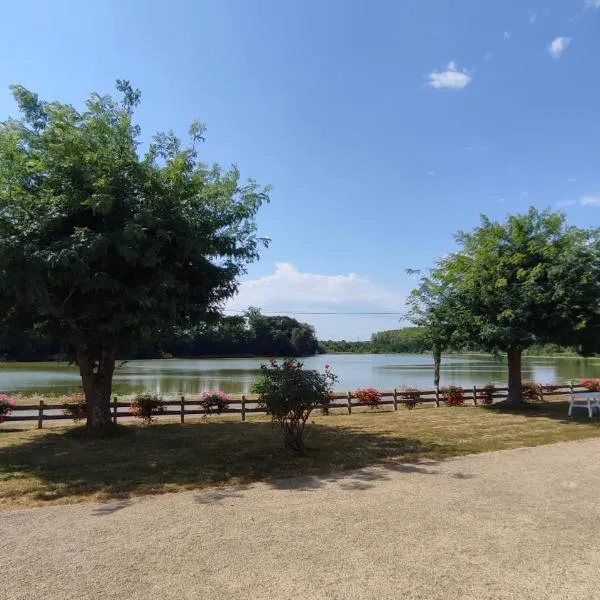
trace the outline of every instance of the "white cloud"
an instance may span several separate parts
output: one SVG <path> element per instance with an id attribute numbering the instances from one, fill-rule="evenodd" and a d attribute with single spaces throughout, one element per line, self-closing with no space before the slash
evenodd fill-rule
<path id="1" fill-rule="evenodd" d="M 529 194 L 528 191 L 521 191 L 520 196 L 521 200 L 522 199 L 528 198 Z"/>
<path id="2" fill-rule="evenodd" d="M 563 36 L 559 36 L 553 40 L 548 44 L 547 49 L 549 53 L 552 57 L 556 59 L 560 57 L 568 47 L 571 42 L 571 38 Z"/>
<path id="3" fill-rule="evenodd" d="M 428 74 L 428 84 L 432 87 L 439 89 L 445 88 L 448 89 L 463 89 L 471 82 L 472 77 L 466 69 L 459 70 L 454 61 L 450 61 L 444 70 L 438 71 L 434 71 Z"/>
<path id="4" fill-rule="evenodd" d="M 531 8 L 528 12 L 528 20 L 530 24 L 534 24 L 536 21 L 538 17 L 538 15 L 536 11 L 532 9 Z"/>
<path id="5" fill-rule="evenodd" d="M 511 37 L 511 33 L 508 31 L 504 31 L 503 35 L 503 39 L 506 40 L 510 39 Z"/>
<path id="6" fill-rule="evenodd" d="M 589 194 L 581 197 L 577 200 L 572 199 L 568 199 L 557 202 L 557 206 L 563 207 L 578 204 L 582 206 L 589 206 L 600 207 L 600 194 Z"/>
<path id="7" fill-rule="evenodd" d="M 577 181 L 578 180 L 574 177 L 569 177 L 568 181 L 569 183 L 573 183 Z"/>
<path id="8" fill-rule="evenodd" d="M 436 174 L 437 173 L 433 170 L 430 170 L 427 172 L 428 176 L 435 176 Z"/>
<path id="9" fill-rule="evenodd" d="M 584 195 L 584 196 L 580 198 L 579 203 L 583 206 L 600 206 L 600 194 L 595 194 L 597 195 Z"/>
<path id="10" fill-rule="evenodd" d="M 589 8 L 595 9 L 599 9 L 600 7 L 600 0 L 585 0 L 585 6 Z"/>
<path id="11" fill-rule="evenodd" d="M 405 308 L 405 296 L 381 286 L 368 278 L 354 273 L 329 275 L 300 272 L 294 265 L 286 262 L 276 263 L 274 272 L 258 278 L 242 282 L 239 287 L 239 292 L 225 307 L 229 310 L 245 310 L 251 305 L 270 312 L 286 313 L 299 320 L 314 325 L 320 339 L 368 339 L 373 332 L 377 330 L 399 328 L 401 315 L 302 315 L 297 313 L 306 312 L 397 312 L 403 312 Z"/>
<path id="12" fill-rule="evenodd" d="M 484 55 L 484 60 L 487 61 L 491 60 L 494 56 L 495 55 L 491 52 L 489 52 Z"/>

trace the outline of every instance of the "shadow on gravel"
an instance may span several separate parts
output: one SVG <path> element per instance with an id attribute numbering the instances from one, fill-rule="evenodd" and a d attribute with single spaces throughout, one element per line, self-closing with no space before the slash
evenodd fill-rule
<path id="1" fill-rule="evenodd" d="M 126 498 L 136 495 L 263 481 L 277 489 L 315 490 L 328 481 L 339 480 L 345 489 L 368 490 L 386 476 L 384 471 L 364 472 L 352 475 L 331 475 L 345 470 L 365 467 L 377 462 L 388 462 L 388 467 L 399 471 L 432 474 L 430 464 L 399 465 L 398 461 L 417 463 L 423 459 L 442 458 L 453 454 L 451 447 L 423 443 L 419 440 L 347 426 L 310 425 L 307 438 L 308 453 L 301 457 L 283 449 L 279 429 L 269 422 L 213 422 L 191 424 L 157 424 L 148 426 L 132 425 L 126 427 L 132 434 L 111 439 L 85 439 L 68 430 L 26 433 L 0 448 L 0 501 L 9 504 L 17 495 L 30 503 L 42 504 L 46 501 L 92 497 L 99 500 L 120 499 L 124 501 L 98 510 L 98 514 L 109 514 L 126 506 Z M 243 488 L 236 487 L 229 491 L 221 489 L 198 494 L 198 503 L 219 502 L 243 493 Z"/>

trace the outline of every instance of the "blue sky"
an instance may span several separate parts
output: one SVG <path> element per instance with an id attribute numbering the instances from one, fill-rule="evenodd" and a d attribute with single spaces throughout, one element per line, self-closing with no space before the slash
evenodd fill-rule
<path id="1" fill-rule="evenodd" d="M 208 124 L 207 142 L 202 150 L 206 162 L 236 163 L 244 175 L 273 186 L 272 203 L 264 208 L 259 219 L 261 233 L 272 238 L 271 246 L 251 269 L 230 309 L 256 305 L 264 309 L 315 312 L 402 312 L 404 298 L 415 282 L 403 273 L 407 267 L 426 268 L 454 247 L 453 232 L 475 226 L 482 212 L 498 219 L 532 205 L 564 209 L 572 223 L 584 226 L 600 224 L 600 0 L 567 0 L 484 2 L 478 0 L 446 1 L 256 0 L 55 2 L 3 0 L 2 7 L 3 34 L 0 38 L 0 119 L 15 112 L 8 85 L 19 82 L 45 98 L 79 103 L 90 91 L 111 92 L 116 78 L 130 79 L 144 94 L 138 117 L 145 136 L 171 128 L 183 136 L 196 117 Z M 376 330 L 397 327 L 398 316 L 306 316 L 298 317 L 314 324 L 320 336 L 363 340 Z"/>

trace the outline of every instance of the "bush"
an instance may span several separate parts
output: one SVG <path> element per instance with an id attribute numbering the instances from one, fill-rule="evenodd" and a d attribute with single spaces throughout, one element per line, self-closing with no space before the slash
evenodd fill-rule
<path id="1" fill-rule="evenodd" d="M 365 388 L 363 389 L 359 389 L 354 392 L 354 396 L 363 404 L 372 408 L 379 408 L 381 404 L 382 397 L 380 392 L 374 388 Z"/>
<path id="2" fill-rule="evenodd" d="M 74 421 L 77 422 L 87 417 L 87 406 L 84 395 L 79 393 L 68 396 L 61 396 L 60 399 L 61 400 L 63 413 Z"/>
<path id="3" fill-rule="evenodd" d="M 404 387 L 400 389 L 399 395 L 404 405 L 407 409 L 412 410 L 420 399 L 420 394 L 418 388 L 408 387 Z"/>
<path id="4" fill-rule="evenodd" d="M 132 415 L 144 420 L 144 422 L 148 424 L 152 422 L 155 416 L 164 413 L 164 402 L 159 396 L 148 393 L 141 393 L 136 396 L 132 404 L 130 404 L 130 408 Z"/>
<path id="5" fill-rule="evenodd" d="M 201 394 L 198 398 L 198 402 L 206 412 L 206 414 L 220 414 L 227 408 L 229 399 L 228 395 L 226 393 L 219 391 L 208 391 Z"/>
<path id="6" fill-rule="evenodd" d="M 0 424 L 4 422 L 6 418 L 12 411 L 12 410 L 16 404 L 15 400 L 10 396 L 6 394 L 0 393 Z"/>
<path id="7" fill-rule="evenodd" d="M 441 390 L 444 403 L 448 406 L 462 406 L 464 403 L 464 391 L 462 387 L 458 386 L 451 386 Z"/>
<path id="8" fill-rule="evenodd" d="M 592 379 L 585 379 L 581 381 L 579 385 L 589 390 L 590 391 L 596 392 L 600 391 L 600 379 L 594 378 L 590 378 Z"/>
<path id="9" fill-rule="evenodd" d="M 541 401 L 543 397 L 542 394 L 542 385 L 535 383 L 530 383 L 522 386 L 522 395 L 525 400 L 530 402 Z"/>
<path id="10" fill-rule="evenodd" d="M 484 405 L 489 405 L 493 404 L 494 400 L 495 387 L 492 383 L 488 383 L 483 389 L 479 390 L 478 396 Z"/>
<path id="11" fill-rule="evenodd" d="M 320 373 L 315 370 L 303 370 L 303 364 L 295 359 L 286 359 L 280 363 L 275 360 L 271 360 L 268 365 L 261 365 L 261 372 L 252 386 L 252 392 L 258 394 L 258 403 L 281 427 L 283 434 L 285 447 L 302 454 L 305 450 L 303 436 L 307 420 L 313 410 L 320 406 L 328 407 L 332 388 L 337 380 L 336 376 L 326 367 L 325 373 Z"/>

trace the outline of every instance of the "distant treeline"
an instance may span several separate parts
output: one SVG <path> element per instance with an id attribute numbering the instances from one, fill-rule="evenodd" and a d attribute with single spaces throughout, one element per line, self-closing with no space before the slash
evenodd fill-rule
<path id="1" fill-rule="evenodd" d="M 321 352 L 330 353 L 373 353 L 377 354 L 390 353 L 429 353 L 432 349 L 428 342 L 425 329 L 417 327 L 406 327 L 395 330 L 384 331 L 373 334 L 370 341 L 325 340 L 319 342 L 319 348 Z M 577 355 L 577 348 L 562 347 L 554 344 L 546 344 L 542 345 L 533 345 L 524 352 L 528 355 Z M 472 347 L 448 350 L 461 351 L 480 352 L 482 349 Z M 600 348 L 596 351 L 600 353 Z"/>
<path id="2" fill-rule="evenodd" d="M 141 341 L 122 350 L 119 358 L 136 359 L 175 357 L 202 357 L 207 356 L 224 357 L 247 356 L 311 356 L 317 353 L 429 353 L 431 349 L 423 328 L 410 327 L 373 333 L 370 341 L 338 341 L 332 340 L 318 341 L 313 327 L 286 316 L 265 316 L 256 309 L 249 309 L 244 315 L 223 317 L 213 324 L 203 324 L 188 331 L 181 331 Z M 0 360 L 29 361 L 73 357 L 69 348 L 61 348 L 57 341 L 33 329 L 17 331 L 0 331 Z M 576 354 L 576 348 L 564 348 L 549 344 L 530 347 L 525 353 L 531 355 L 541 355 Z M 478 348 L 463 348 L 462 350 L 477 352 Z"/>
<path id="3" fill-rule="evenodd" d="M 396 330 L 391 330 L 378 332 L 372 335 L 370 341 L 348 341 L 344 340 L 340 341 L 328 340 L 319 342 L 321 351 L 328 353 L 419 353 L 428 352 L 430 348 L 427 343 L 424 329 L 416 327 L 407 327 Z"/>
<path id="4" fill-rule="evenodd" d="M 205 356 L 310 356 L 318 352 L 318 341 L 313 327 L 286 316 L 265 316 L 255 309 L 249 309 L 244 315 L 223 317 L 213 324 L 203 324 L 188 331 L 182 331 L 141 341 L 121 352 L 120 358 L 200 357 Z M 71 355 L 70 348 L 61 348 L 57 342 L 34 329 L 21 331 L 0 331 L 0 360 L 41 360 Z"/>

